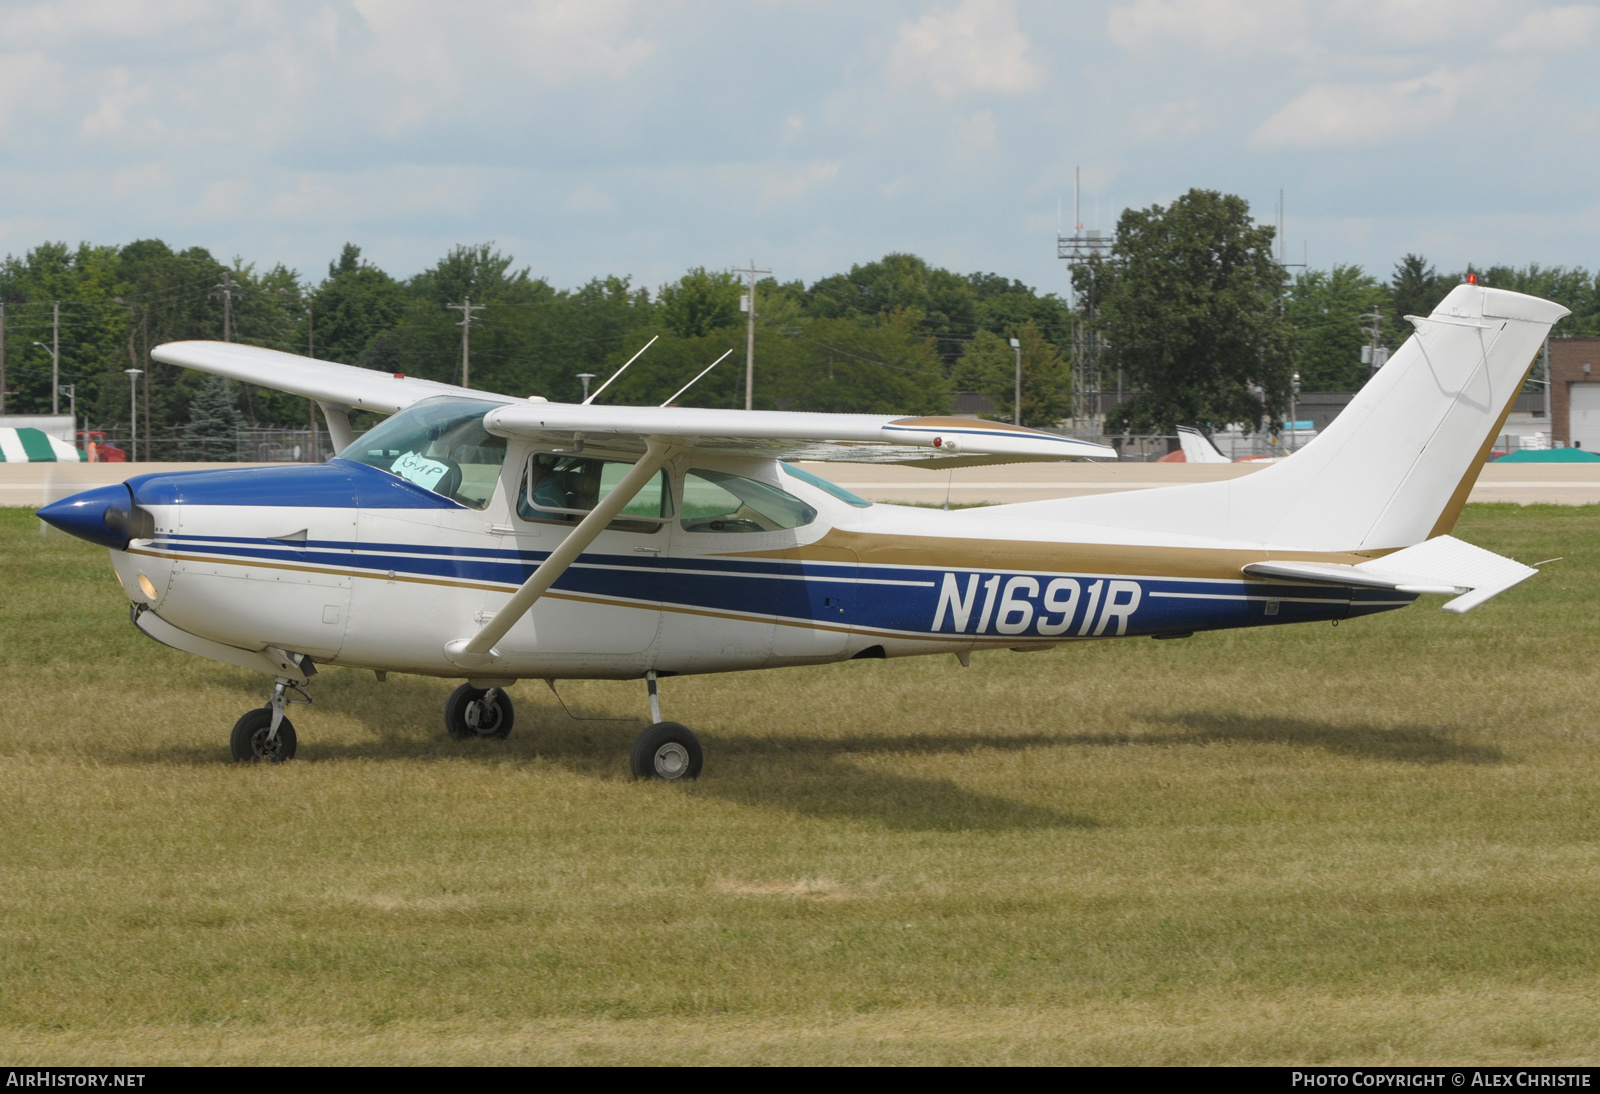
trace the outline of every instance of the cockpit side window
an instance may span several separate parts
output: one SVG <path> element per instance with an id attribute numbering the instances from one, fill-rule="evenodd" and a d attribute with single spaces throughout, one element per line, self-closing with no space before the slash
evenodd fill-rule
<path id="1" fill-rule="evenodd" d="M 518 513 L 523 520 L 577 522 L 616 488 L 633 466 L 629 463 L 589 457 L 551 453 L 536 453 L 530 457 L 519 494 Z M 667 473 L 663 470 L 641 489 L 609 525 L 609 529 L 652 533 L 663 527 L 663 519 L 673 516 L 673 504 Z"/>
<path id="2" fill-rule="evenodd" d="M 379 468 L 471 508 L 483 510 L 492 498 L 507 452 L 507 439 L 490 435 L 483 427 L 483 416 L 501 404 L 449 397 L 423 400 L 396 414 L 362 436 L 338 456 Z"/>
<path id="3" fill-rule="evenodd" d="M 817 511 L 799 499 L 772 485 L 728 473 L 703 469 L 692 469 L 685 473 L 681 525 L 688 532 L 740 533 L 786 530 L 810 524 L 817 518 Z"/>

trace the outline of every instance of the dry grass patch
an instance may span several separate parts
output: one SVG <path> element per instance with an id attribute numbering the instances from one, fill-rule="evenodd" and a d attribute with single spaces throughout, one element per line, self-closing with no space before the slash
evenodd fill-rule
<path id="1" fill-rule="evenodd" d="M 1593 1058 L 1600 969 L 1600 693 L 1594 685 L 1600 511 L 1470 506 L 1461 536 L 1517 558 L 1567 560 L 1461 620 L 1437 611 L 1437 601 L 1335 628 L 1309 626 L 1075 647 L 1048 653 L 906 660 L 665 681 L 666 713 L 703 734 L 707 775 L 686 788 L 629 781 L 625 754 L 645 712 L 641 684 L 584 681 L 561 685 L 572 709 L 618 721 L 572 721 L 540 685 L 517 687 L 517 731 L 505 742 L 449 742 L 439 720 L 448 682 L 330 670 L 316 679 L 316 706 L 296 712 L 302 758 L 278 768 L 241 768 L 227 762 L 227 728 L 266 695 L 261 678 L 184 657 L 134 633 L 101 551 L 39 530 L 27 514 L 0 513 L 0 560 L 12 580 L 0 629 L 0 849 L 0 1054 L 22 1063 L 113 1062 L 1575 1062 Z"/>

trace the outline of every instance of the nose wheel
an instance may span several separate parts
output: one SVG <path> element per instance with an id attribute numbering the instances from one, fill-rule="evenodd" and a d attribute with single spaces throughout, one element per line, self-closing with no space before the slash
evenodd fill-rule
<path id="1" fill-rule="evenodd" d="M 310 704 L 311 698 L 300 684 L 285 677 L 278 677 L 268 706 L 247 712 L 235 724 L 230 737 L 230 749 L 235 762 L 280 763 L 293 758 L 296 752 L 297 738 L 294 727 L 284 713 L 287 705 L 294 703 Z M 300 698 L 292 697 L 291 692 L 298 693 Z"/>
<path id="2" fill-rule="evenodd" d="M 276 734 L 271 734 L 273 711 L 270 706 L 249 711 L 238 720 L 231 733 L 230 746 L 233 759 L 238 762 L 281 763 L 294 757 L 297 744 L 296 732 L 288 718 L 280 718 Z"/>
<path id="3" fill-rule="evenodd" d="M 510 734 L 514 721 L 514 709 L 509 697 L 502 688 L 477 689 L 465 683 L 453 692 L 445 705 L 445 726 L 451 738 L 456 740 L 489 739 L 504 739 Z"/>

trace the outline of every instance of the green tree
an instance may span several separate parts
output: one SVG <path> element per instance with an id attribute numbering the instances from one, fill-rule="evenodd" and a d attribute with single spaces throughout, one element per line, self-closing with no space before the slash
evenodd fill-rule
<path id="1" fill-rule="evenodd" d="M 1409 252 L 1395 267 L 1389 286 L 1394 329 L 1405 331 L 1410 329 L 1405 317 L 1409 314 L 1427 316 L 1462 278 L 1442 276 L 1421 256 Z"/>
<path id="2" fill-rule="evenodd" d="M 1332 271 L 1307 271 L 1296 277 L 1288 292 L 1285 314 L 1297 331 L 1298 365 L 1303 391 L 1357 391 L 1371 375 L 1371 366 L 1361 362 L 1362 347 L 1370 344 L 1371 320 L 1365 317 L 1375 312 L 1387 319 L 1388 294 L 1383 286 L 1357 266 L 1335 266 Z M 1380 319 L 1381 344 L 1393 346 L 1397 340 L 1391 324 Z"/>
<path id="3" fill-rule="evenodd" d="M 735 275 L 725 272 L 709 272 L 702 266 L 688 271 L 679 281 L 662 287 L 657 299 L 660 323 L 673 333 L 683 338 L 700 338 L 719 328 L 735 326 L 741 322 L 739 280 Z"/>
<path id="4" fill-rule="evenodd" d="M 1559 336 L 1592 336 L 1600 334 L 1600 278 L 1580 268 L 1550 267 L 1531 264 L 1522 268 L 1499 266 L 1490 267 L 1478 276 L 1479 283 L 1545 298 L 1566 306 L 1573 314 L 1560 322 Z"/>
<path id="5" fill-rule="evenodd" d="M 352 364 L 358 361 L 376 337 L 396 327 L 406 307 L 406 292 L 401 284 L 375 265 L 362 259 L 360 247 L 346 242 L 337 261 L 329 263 L 328 276 L 310 297 L 315 339 L 314 352 L 318 358 Z"/>
<path id="6" fill-rule="evenodd" d="M 183 458 L 190 460 L 232 460 L 237 458 L 237 434 L 243 423 L 231 382 L 219 376 L 207 376 L 190 403 L 190 418 L 184 431 Z"/>
<path id="7" fill-rule="evenodd" d="M 1038 325 L 1029 319 L 1011 334 L 1022 344 L 1022 424 L 1038 428 L 1053 428 L 1057 422 L 1071 413 L 1071 372 L 1059 348 L 1045 338 Z M 996 420 L 1012 421 L 1016 386 L 1016 354 L 1006 337 L 980 330 L 966 346 L 954 377 L 956 389 L 980 392 L 988 396 L 997 408 Z"/>
<path id="8" fill-rule="evenodd" d="M 1258 425 L 1264 413 L 1276 419 L 1287 405 L 1294 354 L 1294 328 L 1280 315 L 1285 273 L 1272 257 L 1273 228 L 1252 223 L 1245 200 L 1213 191 L 1192 190 L 1169 205 L 1122 212 L 1111 254 L 1074 270 L 1074 284 L 1095 313 L 1095 325 L 1106 343 L 1107 365 L 1124 369 L 1129 383 L 1143 391 L 1114 410 L 1108 419 L 1112 428 L 1168 433 L 1178 424 L 1220 425 L 1232 422 Z"/>

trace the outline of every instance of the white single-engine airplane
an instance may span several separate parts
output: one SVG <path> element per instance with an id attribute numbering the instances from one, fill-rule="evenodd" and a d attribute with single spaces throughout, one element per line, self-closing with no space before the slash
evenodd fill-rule
<path id="1" fill-rule="evenodd" d="M 466 679 L 445 704 L 445 725 L 453 738 L 506 737 L 514 718 L 506 689 L 521 679 L 645 678 L 652 722 L 632 746 L 636 777 L 693 778 L 702 770 L 702 748 L 690 729 L 661 719 L 657 677 L 921 654 L 1028 648 L 1111 637 L 1185 638 L 1196 631 L 1349 618 L 1406 606 L 1420 594 L 1452 595 L 1444 610 L 1464 613 L 1536 571 L 1448 536 L 1545 336 L 1566 310 L 1547 300 L 1466 284 L 1453 290 L 1327 430 L 1291 458 L 1230 481 L 948 512 L 869 503 L 787 461 L 887 461 L 939 467 L 1115 455 L 1110 449 L 1038 431 L 979 420 L 566 404 L 508 397 L 228 343 L 190 342 L 160 346 L 155 359 L 308 397 L 320 404 L 340 454 L 327 463 L 141 475 L 45 506 L 42 519 L 109 549 L 137 628 L 166 645 L 275 678 L 269 705 L 244 714 L 231 734 L 235 759 L 281 761 L 295 755 L 296 734 L 283 710 L 322 664 Z M 354 441 L 347 416 L 352 408 L 394 415 Z"/>

